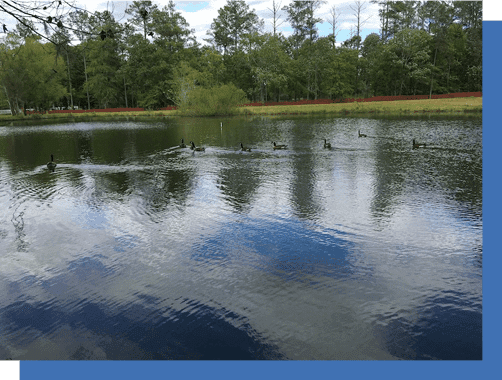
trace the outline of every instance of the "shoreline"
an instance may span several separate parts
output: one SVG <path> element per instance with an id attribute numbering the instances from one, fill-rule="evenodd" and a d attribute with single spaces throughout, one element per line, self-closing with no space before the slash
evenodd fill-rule
<path id="1" fill-rule="evenodd" d="M 357 117 L 384 118 L 404 117 L 409 118 L 482 118 L 482 97 L 476 97 L 464 98 L 431 99 L 419 100 L 402 100 L 358 103 L 344 103 L 297 105 L 239 107 L 233 115 L 199 116 L 204 117 L 268 117 L 279 118 L 283 117 L 308 116 Z M 158 111 L 137 111 L 82 113 L 58 113 L 52 114 L 20 116 L 0 115 L 0 126 L 15 126 L 44 124 L 48 122 L 78 122 L 101 121 L 156 121 L 168 118 L 197 117 L 181 115 L 177 110 L 162 110 Z"/>

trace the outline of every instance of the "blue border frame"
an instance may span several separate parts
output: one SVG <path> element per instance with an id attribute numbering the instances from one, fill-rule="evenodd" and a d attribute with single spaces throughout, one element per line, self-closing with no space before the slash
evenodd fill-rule
<path id="1" fill-rule="evenodd" d="M 415 379 L 431 378 L 438 379 L 448 378 L 463 379 L 485 378 L 482 374 L 486 371 L 487 365 L 486 361 L 459 362 L 403 361 L 268 361 L 255 362 L 229 361 L 215 361 L 131 362 L 21 362 L 21 380 L 34 379 L 75 380 L 94 379 L 158 379 L 166 378 L 173 379 L 236 379 L 243 380 L 293 378 L 298 379 L 339 378 L 344 375 L 348 378 Z"/>
<path id="2" fill-rule="evenodd" d="M 497 242 L 495 238 L 499 232 L 499 227 L 501 204 L 498 189 L 502 183 L 500 175 L 500 151 L 499 142 L 502 136 L 500 110 L 501 112 L 501 100 L 502 78 L 500 66 L 502 59 L 502 49 L 497 37 L 502 30 L 502 21 L 483 21 L 483 28 L 483 365 L 483 372 L 497 371 L 496 365 L 500 352 L 501 326 L 498 322 L 501 308 L 499 289 L 500 289 L 500 277 L 499 270 L 501 263 L 501 257 L 497 248 Z"/>

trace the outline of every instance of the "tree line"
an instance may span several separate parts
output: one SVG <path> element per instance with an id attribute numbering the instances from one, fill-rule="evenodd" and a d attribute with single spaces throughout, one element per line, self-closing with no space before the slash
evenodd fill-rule
<path id="1" fill-rule="evenodd" d="M 161 9 L 150 1 L 133 1 L 125 10 L 129 16 L 125 22 L 116 19 L 112 11 L 90 13 L 77 8 L 56 17 L 33 18 L 31 13 L 23 14 L 14 31 L 5 31 L 0 43 L 0 83 L 2 87 L 0 102 L 14 113 L 27 108 L 42 110 L 55 106 L 88 108 L 135 107 L 156 109 L 170 105 L 189 108 L 215 105 L 231 98 L 236 102 L 254 101 L 278 101 L 308 99 L 430 94 L 478 91 L 482 90 L 482 1 L 371 1 L 379 6 L 380 33 L 372 33 L 362 40 L 361 32 L 366 22 L 364 11 L 368 3 L 355 0 L 349 8 L 354 24 L 350 38 L 340 44 L 337 40 L 340 11 L 335 5 L 331 7 L 328 21 L 332 32 L 326 37 L 319 36 L 317 25 L 322 20 L 318 15 L 323 0 L 293 1 L 286 7 L 274 0 L 269 8 L 273 27 L 272 32 L 264 32 L 264 21 L 242 0 L 228 0 L 211 24 L 204 45 L 196 41 L 193 31 L 171 1 Z M 287 21 L 294 32 L 286 37 L 277 28 Z M 41 19 L 46 33 L 40 32 L 33 22 Z"/>

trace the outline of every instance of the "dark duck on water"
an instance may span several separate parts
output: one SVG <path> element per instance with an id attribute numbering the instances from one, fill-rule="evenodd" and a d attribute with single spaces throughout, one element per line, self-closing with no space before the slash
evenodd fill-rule
<path id="1" fill-rule="evenodd" d="M 55 169 L 57 165 L 54 161 L 53 158 L 53 154 L 51 154 L 51 158 L 50 162 L 47 163 L 47 167 L 51 170 L 54 170 Z"/>

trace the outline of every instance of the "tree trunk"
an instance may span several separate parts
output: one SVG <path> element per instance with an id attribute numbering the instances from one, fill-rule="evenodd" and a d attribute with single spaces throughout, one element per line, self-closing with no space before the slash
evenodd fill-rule
<path id="1" fill-rule="evenodd" d="M 318 98 L 319 89 L 318 82 L 318 68 L 316 63 L 315 68 L 315 100 L 319 99 Z"/>
<path id="2" fill-rule="evenodd" d="M 7 101 L 9 105 L 10 111 L 11 109 L 11 114 L 14 116 L 16 114 L 16 110 L 14 110 L 14 105 L 11 101 L 6 88 L 7 87 L 3 86 L 6 96 Z"/>
<path id="3" fill-rule="evenodd" d="M 126 86 L 125 77 L 123 77 L 124 81 L 124 86 L 125 98 L 125 102 L 126 108 L 128 108 L 127 95 Z"/>
<path id="4" fill-rule="evenodd" d="M 430 90 L 430 94 L 429 99 L 432 99 L 432 95 L 433 81 L 433 70 L 435 66 L 436 57 L 437 51 L 437 47 L 436 47 L 434 59 L 433 68 L 431 71 L 431 79 Z"/>
<path id="5" fill-rule="evenodd" d="M 73 98 L 72 94 L 71 79 L 70 71 L 69 58 L 68 53 L 66 50 L 67 59 L 68 71 L 69 87 L 70 91 L 71 105 L 71 109 L 73 109 Z"/>
<path id="6" fill-rule="evenodd" d="M 450 74 L 451 68 L 451 64 L 452 63 L 448 62 L 448 66 L 447 79 L 447 83 L 446 88 L 447 86 L 447 91 L 450 92 L 449 83 Z"/>
<path id="7" fill-rule="evenodd" d="M 87 95 L 88 109 L 90 109 L 90 101 L 88 87 L 87 83 L 88 81 L 87 74 L 86 63 L 85 50 L 84 52 L 84 68 L 86 83 L 86 89 Z"/>

